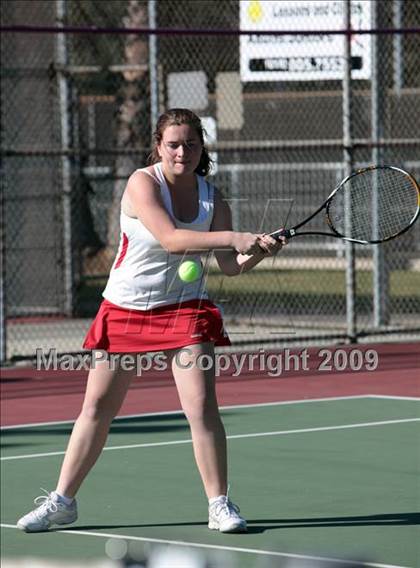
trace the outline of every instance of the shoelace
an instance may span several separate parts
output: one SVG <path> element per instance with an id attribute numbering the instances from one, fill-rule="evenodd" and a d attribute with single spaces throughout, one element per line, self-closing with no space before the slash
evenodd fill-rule
<path id="1" fill-rule="evenodd" d="M 37 506 L 39 504 L 38 508 L 36 509 L 35 513 L 38 519 L 40 519 L 42 514 L 48 511 L 54 513 L 58 511 L 58 506 L 53 500 L 50 493 L 46 489 L 40 488 L 47 495 L 41 495 L 35 498 L 34 502 Z"/>
<path id="2" fill-rule="evenodd" d="M 215 503 L 215 514 L 218 516 L 223 513 L 224 513 L 225 516 L 230 517 L 232 513 L 238 514 L 240 511 L 239 507 L 233 503 L 228 499 Z"/>

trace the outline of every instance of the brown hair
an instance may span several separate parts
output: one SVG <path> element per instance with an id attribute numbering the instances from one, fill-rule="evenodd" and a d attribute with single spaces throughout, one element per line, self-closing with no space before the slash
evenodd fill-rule
<path id="1" fill-rule="evenodd" d="M 160 161 L 161 159 L 158 153 L 157 148 L 160 144 L 162 140 L 164 130 L 169 126 L 186 124 L 192 127 L 198 135 L 202 146 L 202 151 L 200 161 L 195 171 L 198 175 L 205 176 L 209 174 L 211 168 L 212 162 L 207 149 L 204 144 L 204 138 L 205 130 L 202 125 L 200 118 L 190 110 L 181 108 L 175 108 L 167 111 L 159 117 L 153 137 L 153 146 L 152 151 L 148 159 L 148 164 L 154 164 Z"/>

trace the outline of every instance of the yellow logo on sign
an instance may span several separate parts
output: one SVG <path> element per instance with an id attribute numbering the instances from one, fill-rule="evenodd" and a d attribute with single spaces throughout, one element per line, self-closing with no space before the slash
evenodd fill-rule
<path id="1" fill-rule="evenodd" d="M 258 0 L 253 0 L 249 2 L 248 11 L 248 15 L 251 21 L 253 22 L 257 22 L 262 19 L 263 15 L 263 11 L 262 9 L 261 2 Z"/>

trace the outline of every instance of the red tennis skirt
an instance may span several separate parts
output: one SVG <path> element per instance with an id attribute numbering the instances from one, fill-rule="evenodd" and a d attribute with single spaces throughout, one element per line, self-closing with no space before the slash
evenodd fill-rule
<path id="1" fill-rule="evenodd" d="M 103 301 L 83 343 L 83 348 L 91 350 L 95 349 L 106 351 L 110 353 L 137 353 L 159 351 L 184 347 L 188 345 L 206 342 L 211 342 L 218 346 L 232 345 L 224 330 L 222 317 L 220 311 L 211 301 L 196 299 L 177 304 L 161 306 L 148 310 L 136 310 L 119 307 L 106 300 Z"/>

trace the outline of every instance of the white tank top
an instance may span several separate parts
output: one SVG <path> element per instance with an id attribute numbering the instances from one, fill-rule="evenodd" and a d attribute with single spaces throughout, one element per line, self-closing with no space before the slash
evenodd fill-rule
<path id="1" fill-rule="evenodd" d="M 165 250 L 139 219 L 130 217 L 121 211 L 120 220 L 121 234 L 118 252 L 110 273 L 103 297 L 113 303 L 124 308 L 142 310 L 147 310 L 159 306 L 174 304 L 198 298 L 207 298 L 203 276 L 193 283 L 185 283 L 178 277 L 178 269 L 181 262 L 186 259 L 201 262 L 201 255 L 192 255 L 172 254 Z M 197 175 L 199 198 L 199 208 L 197 218 L 189 223 L 182 222 L 174 216 L 170 192 L 162 171 L 161 162 L 154 165 L 154 175 L 145 168 L 138 170 L 148 174 L 159 183 L 163 203 L 177 228 L 199 231 L 209 231 L 213 219 L 214 203 L 214 187 L 202 177 Z"/>

